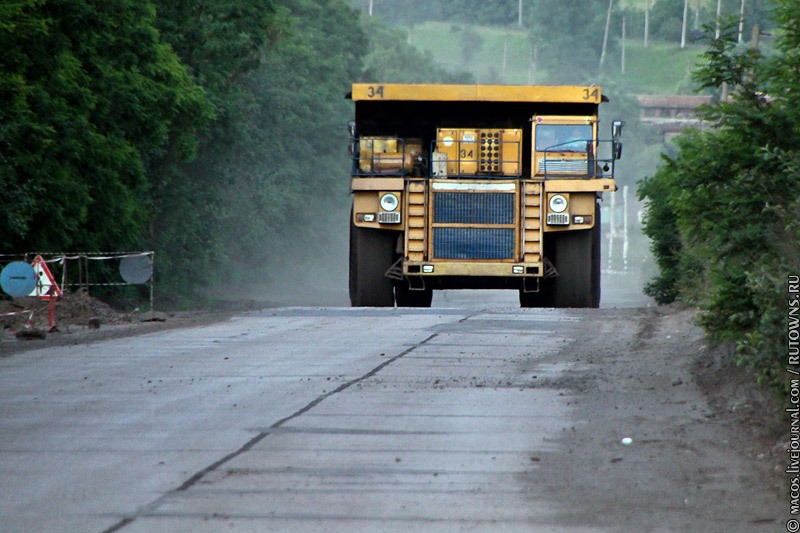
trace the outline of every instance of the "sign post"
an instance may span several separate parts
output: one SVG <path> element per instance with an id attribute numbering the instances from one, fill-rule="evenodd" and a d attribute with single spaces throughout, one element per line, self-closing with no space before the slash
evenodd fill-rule
<path id="1" fill-rule="evenodd" d="M 35 275 L 36 285 L 34 289 L 29 295 L 49 302 L 48 309 L 48 321 L 50 328 L 50 332 L 55 331 L 55 301 L 62 296 L 63 292 L 57 284 L 44 259 L 40 255 L 36 255 L 32 264 Z"/>

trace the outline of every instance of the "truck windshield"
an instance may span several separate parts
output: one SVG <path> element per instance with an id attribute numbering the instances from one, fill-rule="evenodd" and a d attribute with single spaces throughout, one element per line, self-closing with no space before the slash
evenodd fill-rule
<path id="1" fill-rule="evenodd" d="M 574 152 L 585 153 L 587 149 L 587 142 L 592 141 L 592 126 L 588 124 L 583 125 L 577 124 L 568 125 L 550 124 L 540 124 L 536 126 L 535 134 L 536 140 L 536 151 L 542 151 L 546 150 L 564 152 Z"/>

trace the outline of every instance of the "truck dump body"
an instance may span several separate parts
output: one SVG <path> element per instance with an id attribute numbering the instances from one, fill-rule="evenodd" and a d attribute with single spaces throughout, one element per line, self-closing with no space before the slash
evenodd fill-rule
<path id="1" fill-rule="evenodd" d="M 599 304 L 599 224 L 596 203 L 598 193 L 614 190 L 613 157 L 606 160 L 597 157 L 602 143 L 597 136 L 597 109 L 604 99 L 600 87 L 548 86 L 355 84 L 349 97 L 355 102 L 355 121 L 351 123 L 352 187 L 354 198 L 351 237 L 350 289 L 352 305 L 429 305 L 433 288 L 511 288 L 519 290 L 521 305 L 568 305 L 591 306 Z M 589 250 L 590 279 L 576 280 L 567 263 L 580 257 L 570 249 Z M 573 231 L 580 239 L 564 237 Z M 616 152 L 616 139 L 608 151 Z M 577 293 L 592 293 L 582 299 Z"/>

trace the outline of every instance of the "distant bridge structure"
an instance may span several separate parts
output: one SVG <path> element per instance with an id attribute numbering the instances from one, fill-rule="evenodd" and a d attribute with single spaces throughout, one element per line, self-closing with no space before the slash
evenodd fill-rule
<path id="1" fill-rule="evenodd" d="M 698 106 L 711 103 L 711 96 L 685 95 L 637 95 L 637 100 L 641 108 L 641 120 L 646 124 L 656 127 L 665 138 L 679 134 L 682 130 L 688 127 L 704 127 L 704 123 L 696 116 L 696 110 Z"/>

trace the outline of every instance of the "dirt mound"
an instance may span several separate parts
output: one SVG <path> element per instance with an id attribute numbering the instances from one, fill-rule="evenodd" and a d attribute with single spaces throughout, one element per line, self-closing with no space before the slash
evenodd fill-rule
<path id="1" fill-rule="evenodd" d="M 93 324 L 113 324 L 126 323 L 132 321 L 132 313 L 119 312 L 100 300 L 91 296 L 85 291 L 67 292 L 54 303 L 54 316 L 56 326 L 89 326 Z M 49 302 L 30 297 L 23 297 L 10 300 L 0 301 L 0 327 L 6 330 L 18 331 L 25 329 L 46 330 L 50 329 L 49 318 Z"/>

